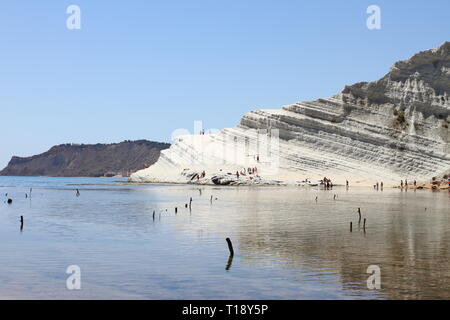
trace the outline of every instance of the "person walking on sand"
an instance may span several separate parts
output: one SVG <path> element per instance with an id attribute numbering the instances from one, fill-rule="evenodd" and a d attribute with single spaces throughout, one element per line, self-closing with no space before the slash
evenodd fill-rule
<path id="1" fill-rule="evenodd" d="M 239 178 L 239 173 L 240 172 L 236 171 L 236 176 L 238 180 Z"/>
<path id="2" fill-rule="evenodd" d="M 76 196 L 79 197 L 80 195 L 79 189 L 76 189 Z"/>
<path id="3" fill-rule="evenodd" d="M 383 184 L 382 180 L 380 184 L 381 190 L 383 190 Z"/>
<path id="4" fill-rule="evenodd" d="M 401 180 L 401 188 L 403 188 L 403 180 Z"/>

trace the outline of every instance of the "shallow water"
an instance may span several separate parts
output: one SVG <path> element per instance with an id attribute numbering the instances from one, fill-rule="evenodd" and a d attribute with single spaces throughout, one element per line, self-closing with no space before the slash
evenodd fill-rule
<path id="1" fill-rule="evenodd" d="M 182 185 L 132 185 L 105 178 L 44 178 L 0 177 L 0 298 L 75 299 L 361 299 L 450 299 L 450 193 L 440 192 L 386 189 L 382 192 L 364 188 L 337 188 L 331 191 L 298 188 L 270 187 L 222 187 Z M 70 265 L 78 265 L 81 269 L 81 290 L 67 290 L 65 269 Z M 367 289 L 368 265 L 379 265 L 381 272 L 381 290 Z M 232 238 L 236 254 L 229 267 L 226 237 Z M 366 233 L 358 222 L 357 207 L 362 209 L 362 219 L 367 218 Z M 5 192 L 13 201 L 12 205 L 5 204 Z M 24 229 L 20 231 L 20 215 L 24 215 Z M 183 206 L 193 198 L 191 211 Z M 79 198 L 74 195 L 76 187 L 82 192 Z M 24 196 L 33 187 L 31 199 Z M 353 233 L 348 229 L 353 222 Z"/>

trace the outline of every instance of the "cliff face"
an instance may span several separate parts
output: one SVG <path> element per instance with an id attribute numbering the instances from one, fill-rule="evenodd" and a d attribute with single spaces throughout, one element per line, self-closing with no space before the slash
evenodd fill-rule
<path id="1" fill-rule="evenodd" d="M 35 156 L 23 158 L 14 156 L 4 170 L 0 171 L 0 175 L 7 176 L 58 176 L 73 177 L 77 176 L 92 177 L 120 175 L 142 169 L 156 162 L 160 154 L 160 151 L 169 147 L 170 144 L 154 142 L 143 140 L 137 141 L 125 141 L 120 143 L 106 144 L 85 145 L 65 144 L 52 147 L 49 151 Z"/>
<path id="2" fill-rule="evenodd" d="M 427 180 L 450 169 L 450 43 L 446 42 L 438 48 L 418 53 L 408 60 L 395 63 L 388 74 L 376 82 L 364 82 L 345 87 L 342 92 L 332 97 L 287 105 L 280 109 L 266 110 L 256 110 L 245 114 L 237 127 L 226 129 L 215 135 L 181 137 L 167 150 L 163 152 L 155 167 L 137 172 L 131 178 L 136 181 L 173 180 L 181 181 L 173 174 L 169 176 L 166 172 L 179 172 L 181 168 L 205 168 L 215 171 L 225 166 L 230 169 L 255 166 L 272 169 L 265 176 L 288 181 L 305 178 L 331 177 L 344 183 L 345 179 L 372 184 L 377 181 L 397 182 L 401 179 Z M 277 132 L 280 139 L 273 145 L 273 132 Z M 262 136 L 271 141 L 263 144 Z M 255 161 L 255 155 L 260 155 L 261 161 Z M 278 170 L 272 170 L 275 162 Z"/>

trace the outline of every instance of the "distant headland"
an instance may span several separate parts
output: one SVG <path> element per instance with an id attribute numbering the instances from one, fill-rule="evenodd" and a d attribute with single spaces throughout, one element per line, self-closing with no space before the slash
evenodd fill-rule
<path id="1" fill-rule="evenodd" d="M 37 176 L 66 177 L 108 177 L 119 176 L 126 177 L 138 170 L 146 168 L 156 162 L 160 155 L 161 150 L 169 148 L 171 144 L 142 140 L 135 141 L 124 141 L 119 143 L 105 144 L 64 144 L 55 146 L 46 152 L 29 157 L 21 157 L 13 156 L 6 168 L 0 171 L 0 176 Z"/>

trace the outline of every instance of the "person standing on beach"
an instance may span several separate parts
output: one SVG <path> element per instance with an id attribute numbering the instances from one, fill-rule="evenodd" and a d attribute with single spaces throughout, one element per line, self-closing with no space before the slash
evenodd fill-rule
<path id="1" fill-rule="evenodd" d="M 401 180 L 401 188 L 403 188 L 403 180 Z"/>
<path id="2" fill-rule="evenodd" d="M 381 190 L 383 190 L 384 183 L 383 185 L 383 183 L 382 180 L 380 184 Z"/>

